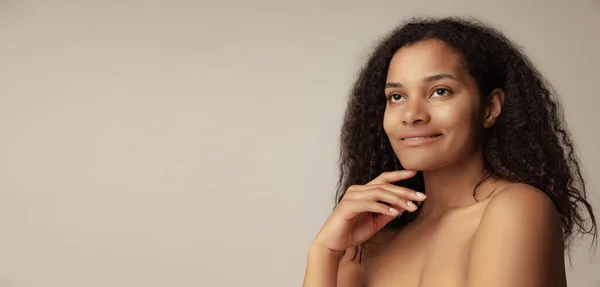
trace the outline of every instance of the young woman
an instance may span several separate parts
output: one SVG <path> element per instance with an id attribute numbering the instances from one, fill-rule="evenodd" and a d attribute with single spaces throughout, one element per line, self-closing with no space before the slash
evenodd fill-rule
<path id="1" fill-rule="evenodd" d="M 597 235 L 595 216 L 586 198 L 585 186 L 571 139 L 564 124 L 559 104 L 551 87 L 515 45 L 498 31 L 477 21 L 452 17 L 437 19 L 414 19 L 397 28 L 378 45 L 362 70 L 351 94 L 342 131 L 339 188 L 336 207 L 318 234 L 309 251 L 304 287 L 422 286 L 503 287 L 566 286 L 564 253 L 576 233 Z M 592 226 L 586 229 L 586 215 Z"/>

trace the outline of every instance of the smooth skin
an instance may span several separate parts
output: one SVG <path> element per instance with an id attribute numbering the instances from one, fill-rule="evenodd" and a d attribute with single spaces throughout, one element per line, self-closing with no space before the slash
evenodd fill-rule
<path id="1" fill-rule="evenodd" d="M 345 195 L 319 232 L 310 250 L 304 286 L 337 286 L 338 266 L 345 250 L 351 247 L 359 245 L 369 239 L 379 231 L 388 223 L 405 211 L 414 211 L 418 208 L 412 201 L 421 201 L 425 200 L 425 195 L 406 188 L 395 186 L 390 183 L 409 178 L 416 174 L 412 171 L 385 172 L 365 185 L 356 185 L 349 187 Z M 378 201 L 387 202 L 389 206 Z"/>
<path id="2" fill-rule="evenodd" d="M 499 178 L 490 178 L 477 189 L 477 202 L 472 197 L 473 188 L 482 177 L 483 157 L 480 137 L 484 130 L 492 126 L 501 113 L 505 95 L 501 89 L 492 90 L 483 103 L 474 80 L 463 67 L 457 54 L 441 41 L 427 40 L 399 49 L 391 60 L 385 89 L 387 103 L 383 121 L 384 129 L 396 154 L 405 169 L 423 171 L 427 196 L 424 200 L 413 190 L 394 186 L 390 183 L 414 176 L 414 171 L 385 172 L 364 186 L 352 186 L 323 226 L 309 250 L 304 283 L 304 287 L 422 286 L 503 287 L 566 286 L 563 254 L 564 250 L 560 217 L 551 201 L 543 192 L 525 184 L 511 183 Z M 399 232 L 380 229 L 400 213 L 416 211 L 408 201 L 423 201 L 418 217 Z M 377 249 L 368 251 L 360 264 L 353 259 L 356 246 L 370 239 L 378 241 Z M 404 140 L 415 133 L 441 135 L 436 139 L 419 145 Z"/>

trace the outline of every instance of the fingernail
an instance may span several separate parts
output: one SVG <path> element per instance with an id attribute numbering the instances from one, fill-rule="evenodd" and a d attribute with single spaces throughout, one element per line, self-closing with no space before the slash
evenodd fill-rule
<path id="1" fill-rule="evenodd" d="M 412 201 L 408 201 L 407 204 L 412 210 L 418 209 L 417 208 L 417 207 Z"/>
<path id="2" fill-rule="evenodd" d="M 394 215 L 398 215 L 400 212 L 397 210 L 393 208 L 389 208 L 389 211 Z"/>
<path id="3" fill-rule="evenodd" d="M 424 194 L 420 192 L 416 192 L 416 196 L 424 199 L 428 197 Z"/>

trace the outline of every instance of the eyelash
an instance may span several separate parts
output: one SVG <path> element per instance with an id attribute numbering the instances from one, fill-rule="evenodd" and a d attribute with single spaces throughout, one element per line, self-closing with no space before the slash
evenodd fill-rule
<path id="1" fill-rule="evenodd" d="M 446 88 L 436 88 L 435 90 L 434 88 L 434 93 L 435 93 L 440 90 L 442 90 L 446 91 L 446 94 L 442 95 L 439 96 L 441 97 L 446 96 L 453 93 L 452 91 Z M 399 96 L 404 96 L 398 93 L 391 93 L 387 98 L 388 102 L 390 102 L 394 96 L 398 95 Z"/>

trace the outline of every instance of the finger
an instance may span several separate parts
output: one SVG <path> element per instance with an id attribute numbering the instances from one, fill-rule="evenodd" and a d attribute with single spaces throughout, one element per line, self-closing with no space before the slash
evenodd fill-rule
<path id="1" fill-rule="evenodd" d="M 409 199 L 419 201 L 424 201 L 427 197 L 424 193 L 418 192 L 414 190 L 404 187 L 386 183 L 385 184 L 371 185 L 371 186 L 384 188 L 385 189 L 400 195 L 402 195 Z"/>
<path id="2" fill-rule="evenodd" d="M 401 211 L 395 208 L 387 206 L 387 205 L 373 201 L 364 201 L 352 200 L 346 202 L 343 216 L 345 220 L 350 220 L 359 215 L 366 212 L 375 213 L 395 217 L 399 216 L 401 213 Z"/>
<path id="3" fill-rule="evenodd" d="M 412 212 L 417 209 L 416 205 L 410 200 L 412 199 L 407 199 L 405 195 L 400 195 L 386 189 L 379 187 L 374 187 L 376 188 L 368 189 L 354 195 L 353 199 L 358 200 L 374 201 L 378 201 L 388 205 L 393 205 Z"/>
<path id="4" fill-rule="evenodd" d="M 377 177 L 369 182 L 367 185 L 380 184 L 395 182 L 413 177 L 417 173 L 414 171 L 403 170 L 399 170 L 397 171 L 385 172 L 381 174 Z"/>
<path id="5" fill-rule="evenodd" d="M 348 198 L 352 197 L 349 195 L 357 192 L 360 192 L 367 189 L 371 188 L 371 186 L 367 185 L 350 185 L 344 194 L 343 198 Z"/>
<path id="6" fill-rule="evenodd" d="M 365 190 L 365 185 L 352 185 L 346 190 L 345 194 L 347 194 L 363 190 L 364 188 Z"/>

